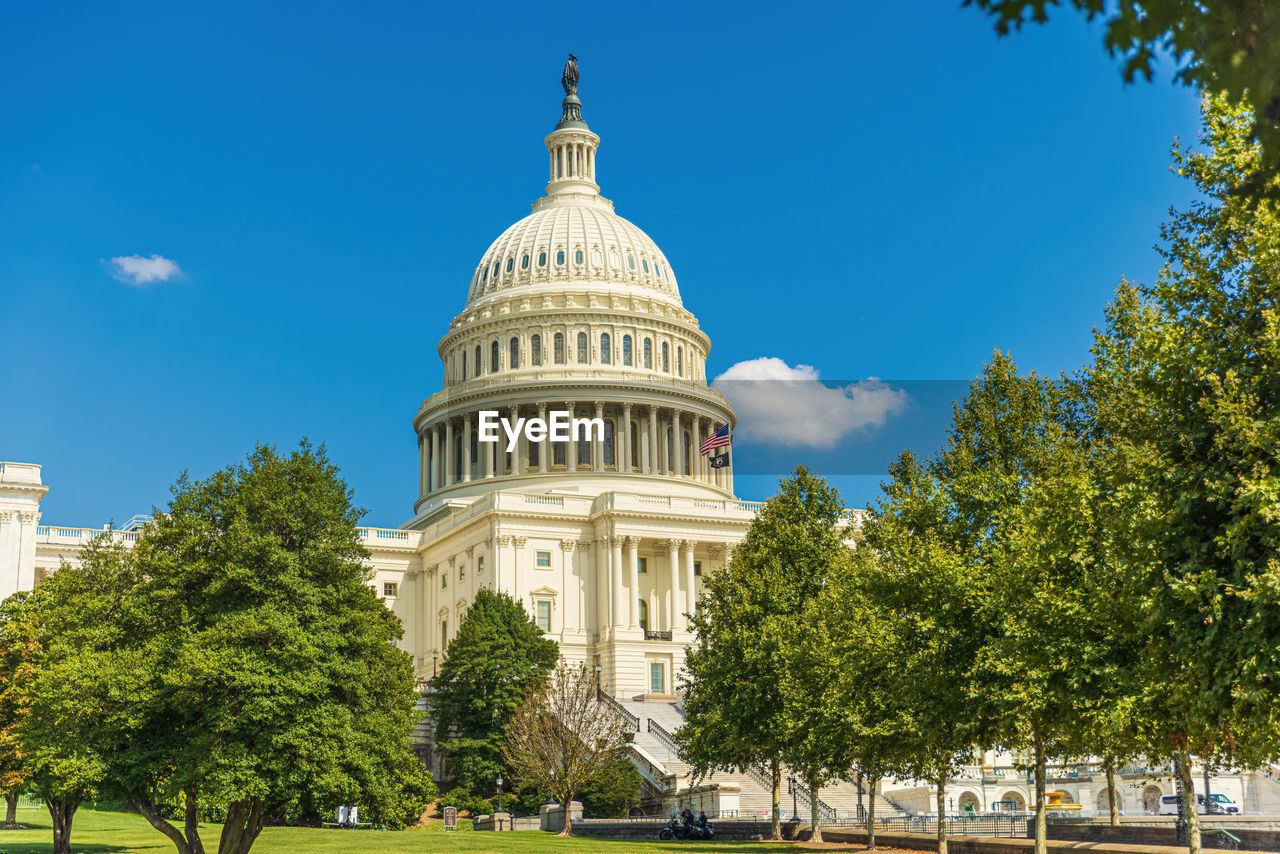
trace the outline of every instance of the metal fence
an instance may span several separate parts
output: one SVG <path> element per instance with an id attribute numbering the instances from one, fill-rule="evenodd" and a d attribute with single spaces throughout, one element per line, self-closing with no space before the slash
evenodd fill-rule
<path id="1" fill-rule="evenodd" d="M 1028 816 L 996 813 L 982 813 L 946 818 L 946 834 L 951 835 L 966 835 L 1017 838 L 1026 838 L 1028 834 Z M 897 816 L 875 819 L 876 833 L 915 833 L 936 834 L 938 829 L 938 816 L 921 815 L 917 816 Z M 828 823 L 824 818 L 824 825 L 854 829 L 866 829 L 865 819 L 837 819 Z"/>

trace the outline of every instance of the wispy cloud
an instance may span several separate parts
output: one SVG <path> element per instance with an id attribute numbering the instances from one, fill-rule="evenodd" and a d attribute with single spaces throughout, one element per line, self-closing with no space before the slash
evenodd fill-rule
<path id="1" fill-rule="evenodd" d="M 875 379 L 829 384 L 819 381 L 819 370 L 809 365 L 791 366 L 777 357 L 763 357 L 737 363 L 715 378 L 711 386 L 729 397 L 738 415 L 737 436 L 744 442 L 768 443 L 793 447 L 800 445 L 829 451 L 856 431 L 876 429 L 909 406 L 911 399 L 906 392 Z"/>
<path id="2" fill-rule="evenodd" d="M 111 258 L 107 263 L 114 278 L 132 286 L 141 286 L 157 282 L 169 281 L 180 276 L 183 273 L 176 262 L 157 254 L 145 257 L 136 254 L 129 256 L 119 256 Z"/>

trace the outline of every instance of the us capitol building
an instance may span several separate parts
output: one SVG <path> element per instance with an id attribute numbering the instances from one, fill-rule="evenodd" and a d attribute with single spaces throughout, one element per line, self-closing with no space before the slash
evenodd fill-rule
<path id="1" fill-rule="evenodd" d="M 705 367 L 711 341 L 682 303 L 675 271 L 653 239 L 617 213 L 596 182 L 599 139 L 582 117 L 573 60 L 565 68 L 562 116 L 546 139 L 548 184 L 529 214 L 504 230 L 482 255 L 469 283 L 466 302 L 438 343 L 444 387 L 422 403 L 412 421 L 418 448 L 419 493 L 410 519 L 398 528 L 361 528 L 362 541 L 370 553 L 368 583 L 405 625 L 404 645 L 422 682 L 430 679 L 479 588 L 502 589 L 518 599 L 568 660 L 585 663 L 636 730 L 631 752 L 651 798 L 713 810 L 760 812 L 769 809 L 768 781 L 761 774 L 719 774 L 707 781 L 692 781 L 669 736 L 684 723 L 676 692 L 702 576 L 722 569 L 761 505 L 734 497 L 732 466 L 714 467 L 698 446 L 713 432 L 736 421 L 728 399 L 707 386 Z M 136 541 L 141 518 L 114 530 L 40 525 L 40 503 L 47 491 L 38 464 L 0 462 L 0 599 L 35 586 L 103 533 L 127 544 Z M 985 750 L 947 787 L 953 809 L 1025 809 L 1033 790 L 1015 754 Z M 588 441 L 534 442 L 522 437 L 515 448 L 479 440 L 479 412 L 496 411 L 511 423 L 560 411 L 603 421 L 603 430 Z M 1122 808 L 1130 815 L 1153 811 L 1173 787 L 1166 769 L 1123 768 L 1117 780 Z M 1214 790 L 1228 792 L 1245 809 L 1280 808 L 1280 774 L 1222 775 Z M 1051 770 L 1051 784 L 1091 810 L 1107 810 L 1098 767 L 1086 762 Z M 889 780 L 877 796 L 880 814 L 931 809 L 932 787 L 914 780 Z M 818 793 L 830 817 L 848 813 L 862 800 L 852 783 L 836 783 Z M 784 807 L 808 814 L 808 799 L 784 788 Z"/>

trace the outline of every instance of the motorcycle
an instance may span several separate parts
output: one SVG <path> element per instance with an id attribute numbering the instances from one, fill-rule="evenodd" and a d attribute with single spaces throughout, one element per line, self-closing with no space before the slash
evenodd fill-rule
<path id="1" fill-rule="evenodd" d="M 685 825 L 673 814 L 668 823 L 659 833 L 659 839 L 666 841 L 670 840 L 693 841 L 709 840 L 714 839 L 714 831 L 709 822 L 706 826 L 692 825 Z"/>

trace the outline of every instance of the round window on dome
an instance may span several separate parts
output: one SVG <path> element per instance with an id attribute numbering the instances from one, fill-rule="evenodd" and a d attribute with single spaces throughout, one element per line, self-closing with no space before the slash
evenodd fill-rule
<path id="1" fill-rule="evenodd" d="M 579 249 L 575 251 L 574 259 L 575 265 L 582 265 L 584 262 L 584 255 L 583 251 Z"/>
<path id="2" fill-rule="evenodd" d="M 509 273 L 513 271 L 514 267 L 514 258 L 508 258 L 506 264 L 506 272 Z"/>
<path id="3" fill-rule="evenodd" d="M 525 254 L 522 258 L 521 263 L 521 269 L 528 269 L 530 260 L 529 254 Z"/>
<path id="4" fill-rule="evenodd" d="M 539 253 L 538 260 L 538 267 L 545 267 L 547 263 L 547 253 L 544 251 Z"/>
<path id="5" fill-rule="evenodd" d="M 556 262 L 557 266 L 563 266 L 565 263 L 565 253 L 562 249 L 556 252 Z"/>

